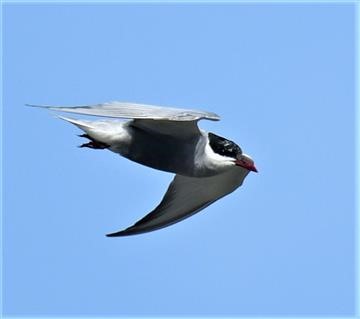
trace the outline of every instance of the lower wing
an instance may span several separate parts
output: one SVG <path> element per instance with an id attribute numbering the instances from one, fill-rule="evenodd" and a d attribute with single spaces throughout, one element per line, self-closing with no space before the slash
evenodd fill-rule
<path id="1" fill-rule="evenodd" d="M 224 173 L 209 177 L 198 178 L 194 177 L 188 177 L 180 175 L 176 175 L 169 187 L 164 197 L 159 205 L 151 212 L 132 226 L 124 230 L 106 235 L 112 237 L 134 235 L 153 231 L 176 223 L 200 211 L 222 197 L 232 192 L 242 184 L 244 179 L 249 171 L 240 167 L 235 167 Z"/>

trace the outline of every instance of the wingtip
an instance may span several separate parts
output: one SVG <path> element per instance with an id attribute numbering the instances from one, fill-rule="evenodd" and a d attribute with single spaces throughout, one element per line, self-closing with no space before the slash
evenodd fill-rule
<path id="1" fill-rule="evenodd" d="M 106 234 L 106 237 L 122 237 L 126 236 L 131 235 L 131 233 L 129 234 L 127 231 L 127 229 L 124 230 L 112 233 Z"/>
<path id="2" fill-rule="evenodd" d="M 218 114 L 211 112 L 209 118 L 207 118 L 214 121 L 218 121 L 222 119 L 221 118 Z"/>
<path id="3" fill-rule="evenodd" d="M 30 107 L 46 108 L 51 108 L 51 106 L 44 105 L 40 105 L 30 104 L 26 103 L 25 106 Z"/>
<path id="4" fill-rule="evenodd" d="M 117 233 L 111 233 L 104 235 L 107 237 L 118 237 L 123 236 L 121 234 Z"/>
<path id="5" fill-rule="evenodd" d="M 136 235 L 144 233 L 145 231 L 140 230 L 135 227 L 132 226 L 117 232 L 106 234 L 106 237 L 123 237 L 132 235 Z"/>

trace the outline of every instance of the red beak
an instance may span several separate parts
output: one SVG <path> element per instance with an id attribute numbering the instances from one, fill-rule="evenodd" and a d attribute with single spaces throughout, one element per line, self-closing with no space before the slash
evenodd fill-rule
<path id="1" fill-rule="evenodd" d="M 254 172 L 258 172 L 258 171 L 255 166 L 254 163 L 245 161 L 246 160 L 236 160 L 235 164 L 238 166 L 239 166 Z"/>
<path id="2" fill-rule="evenodd" d="M 250 166 L 249 169 L 249 170 L 257 173 L 258 171 L 254 164 Z"/>

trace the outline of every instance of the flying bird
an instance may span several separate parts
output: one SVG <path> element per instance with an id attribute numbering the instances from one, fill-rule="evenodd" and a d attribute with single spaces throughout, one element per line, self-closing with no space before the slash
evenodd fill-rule
<path id="1" fill-rule="evenodd" d="M 79 146 L 94 149 L 107 149 L 133 161 L 152 168 L 176 174 L 159 205 L 151 212 L 131 226 L 123 230 L 106 235 L 112 237 L 140 234 L 156 230 L 176 223 L 200 211 L 214 202 L 232 192 L 240 186 L 250 171 L 257 172 L 254 162 L 250 156 L 243 153 L 241 148 L 231 140 L 203 130 L 198 127 L 198 121 L 202 119 L 217 121 L 221 118 L 215 113 L 196 110 L 164 107 L 140 104 L 116 102 L 94 105 L 69 107 L 30 105 L 57 111 L 94 116 L 105 118 L 97 121 L 81 120 L 60 116 L 58 117 L 73 124 L 84 132 L 81 136 L 89 141 Z M 110 118 L 128 119 L 128 121 L 115 120 Z"/>

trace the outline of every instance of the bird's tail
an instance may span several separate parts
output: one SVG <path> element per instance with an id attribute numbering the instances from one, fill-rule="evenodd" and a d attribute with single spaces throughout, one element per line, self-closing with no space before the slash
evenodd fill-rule
<path id="1" fill-rule="evenodd" d="M 70 123 L 76 126 L 82 130 L 87 133 L 91 130 L 95 129 L 95 128 L 91 123 L 87 121 L 74 119 L 61 116 L 57 115 L 57 117 Z"/>
<path id="2" fill-rule="evenodd" d="M 74 119 L 61 116 L 57 116 L 57 117 L 70 123 L 73 124 L 85 132 L 87 134 L 82 134 L 78 136 L 81 137 L 89 139 L 90 141 L 79 146 L 81 148 L 86 147 L 94 149 L 105 149 L 111 146 L 107 144 L 98 140 L 94 137 L 94 130 L 96 130 L 96 126 L 93 124 L 96 122 L 91 122 L 87 121 Z"/>

